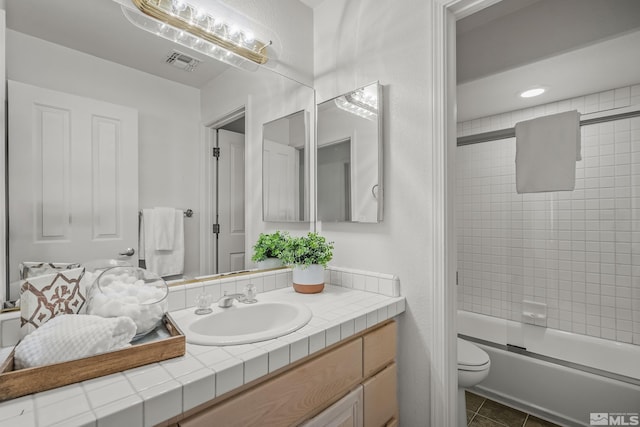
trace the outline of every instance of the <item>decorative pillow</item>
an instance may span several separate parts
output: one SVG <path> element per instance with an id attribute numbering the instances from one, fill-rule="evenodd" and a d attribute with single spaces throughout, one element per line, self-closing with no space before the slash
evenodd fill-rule
<path id="1" fill-rule="evenodd" d="M 35 262 L 21 262 L 19 265 L 19 278 L 22 280 L 29 278 L 43 275 L 56 273 L 60 271 L 69 270 L 81 267 L 81 265 L 77 263 L 57 263 Z"/>
<path id="2" fill-rule="evenodd" d="M 20 294 L 21 324 L 21 337 L 25 336 L 54 317 L 61 314 L 78 314 L 84 306 L 86 298 L 86 292 L 81 283 L 85 268 L 75 268 L 77 269 L 65 270 L 57 273 L 28 278 L 21 283 Z"/>

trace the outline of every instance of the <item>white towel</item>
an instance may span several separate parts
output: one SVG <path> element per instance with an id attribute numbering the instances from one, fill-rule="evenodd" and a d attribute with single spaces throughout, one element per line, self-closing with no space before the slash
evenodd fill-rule
<path id="1" fill-rule="evenodd" d="M 174 275 L 182 274 L 184 270 L 184 224 L 183 211 L 179 210 L 174 210 L 174 239 L 173 250 L 156 250 L 154 227 L 155 215 L 153 215 L 153 209 L 143 209 L 140 228 L 140 252 L 139 250 L 140 259 L 144 259 L 146 268 L 162 277 Z"/>
<path id="2" fill-rule="evenodd" d="M 136 326 L 132 319 L 127 317 L 107 318 L 90 315 L 76 315 L 70 314 L 55 317 L 24 338 L 15 348 L 15 361 L 16 369 L 20 369 L 74 360 L 126 347 L 134 336 L 136 332 Z"/>
<path id="3" fill-rule="evenodd" d="M 175 234 L 175 229 L 176 209 L 164 207 L 155 207 L 153 210 L 153 228 L 155 244 L 155 250 L 174 250 Z"/>
<path id="4" fill-rule="evenodd" d="M 516 134 L 516 183 L 517 193 L 528 193 L 558 191 L 571 191 L 575 189 L 575 177 L 576 161 L 581 160 L 580 127 L 580 114 L 576 111 L 569 111 L 517 123 L 515 128 Z"/>

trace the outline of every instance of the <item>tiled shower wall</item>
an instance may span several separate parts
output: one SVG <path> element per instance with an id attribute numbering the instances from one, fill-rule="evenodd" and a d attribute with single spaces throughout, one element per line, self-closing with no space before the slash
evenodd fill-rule
<path id="1" fill-rule="evenodd" d="M 515 188 L 515 138 L 476 144 L 457 148 L 456 157 L 457 178 L 458 304 L 461 309 L 522 322 L 522 300 L 547 303 L 547 320 L 536 324 L 552 328 L 640 345 L 640 117 L 581 127 L 583 161 L 577 162 L 575 191 L 528 194 L 517 194 Z M 512 127 L 519 121 L 573 109 L 588 113 L 640 105 L 640 84 L 532 108 L 458 124 L 458 136 Z"/>

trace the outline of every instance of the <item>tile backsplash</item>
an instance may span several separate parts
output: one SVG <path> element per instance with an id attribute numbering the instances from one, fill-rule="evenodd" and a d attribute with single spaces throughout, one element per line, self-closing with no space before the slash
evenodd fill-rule
<path id="1" fill-rule="evenodd" d="M 582 126 L 582 161 L 577 162 L 575 191 L 528 194 L 517 194 L 515 188 L 515 138 L 458 147 L 456 154 L 457 174 L 458 301 L 461 309 L 522 322 L 522 301 L 527 300 L 547 304 L 547 327 L 640 345 L 640 117 Z M 636 85 L 458 124 L 459 136 L 513 127 L 517 121 L 573 109 L 586 113 L 640 105 L 640 85 Z"/>
<path id="2" fill-rule="evenodd" d="M 334 266 L 329 266 L 325 271 L 325 283 L 337 286 L 377 293 L 387 296 L 394 297 L 400 296 L 400 283 L 399 278 L 391 274 L 372 272 Z"/>
<path id="3" fill-rule="evenodd" d="M 236 277 L 222 278 L 184 285 L 170 286 L 169 309 L 171 311 L 194 306 L 196 297 L 203 292 L 213 296 L 213 301 L 217 301 L 224 293 L 243 293 L 246 286 L 250 284 L 255 286 L 258 294 L 291 286 L 292 282 L 292 273 L 290 269 L 282 269 L 262 272 Z M 333 266 L 328 266 L 325 272 L 325 283 L 338 286 L 371 292 L 394 297 L 400 296 L 400 287 L 398 278 L 393 275 L 345 268 Z"/>

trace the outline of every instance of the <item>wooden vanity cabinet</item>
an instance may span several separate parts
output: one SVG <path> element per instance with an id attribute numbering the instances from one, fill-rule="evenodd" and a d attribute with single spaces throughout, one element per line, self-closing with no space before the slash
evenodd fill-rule
<path id="1" fill-rule="evenodd" d="M 181 427 L 238 426 L 272 426 L 277 427 L 299 425 L 306 427 L 377 427 L 397 424 L 398 417 L 395 355 L 396 351 L 396 325 L 393 320 L 335 345 L 294 365 L 290 368 L 275 374 L 231 397 L 223 400 L 212 401 L 212 405 L 185 417 L 172 425 Z"/>

